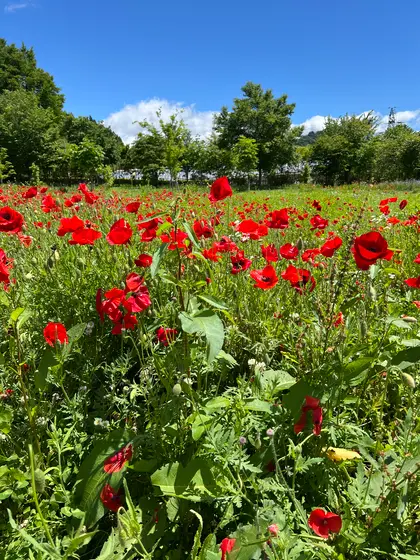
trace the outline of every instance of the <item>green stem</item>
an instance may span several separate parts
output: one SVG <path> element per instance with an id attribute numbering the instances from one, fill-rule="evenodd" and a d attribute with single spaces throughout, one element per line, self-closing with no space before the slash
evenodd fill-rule
<path id="1" fill-rule="evenodd" d="M 31 473 L 31 482 L 35 507 L 39 516 L 40 520 L 45 532 L 47 538 L 51 546 L 55 549 L 55 545 L 50 532 L 47 524 L 42 514 L 38 499 L 36 488 L 35 477 L 35 463 L 33 449 L 31 444 L 29 444 L 29 453 Z"/>

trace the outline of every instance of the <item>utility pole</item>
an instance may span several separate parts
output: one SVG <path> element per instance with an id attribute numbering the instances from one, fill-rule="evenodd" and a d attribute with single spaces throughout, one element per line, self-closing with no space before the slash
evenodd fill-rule
<path id="1" fill-rule="evenodd" d="M 397 124 L 396 119 L 396 113 L 395 111 L 396 107 L 390 107 L 390 110 L 388 120 L 388 128 L 393 127 Z"/>

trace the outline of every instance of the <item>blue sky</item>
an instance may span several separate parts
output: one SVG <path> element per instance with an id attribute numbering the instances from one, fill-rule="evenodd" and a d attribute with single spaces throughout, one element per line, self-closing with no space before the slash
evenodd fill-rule
<path id="1" fill-rule="evenodd" d="M 296 105 L 293 121 L 297 124 L 306 122 L 306 131 L 321 128 L 324 115 L 337 116 L 346 112 L 359 114 L 370 109 L 386 116 L 390 105 L 396 106 L 401 120 L 420 129 L 420 41 L 419 36 L 420 0 L 259 0 L 215 0 L 208 2 L 201 0 L 0 0 L 0 35 L 8 41 L 34 47 L 39 65 L 53 74 L 66 97 L 66 109 L 78 115 L 90 114 L 96 119 L 104 119 L 128 140 L 135 131 L 131 121 L 153 116 L 155 109 L 162 105 L 164 114 L 172 112 L 177 103 L 185 107 L 185 118 L 196 133 L 205 134 L 211 125 L 212 113 L 241 93 L 239 88 L 250 79 L 272 89 L 277 96 L 285 92 Z"/>

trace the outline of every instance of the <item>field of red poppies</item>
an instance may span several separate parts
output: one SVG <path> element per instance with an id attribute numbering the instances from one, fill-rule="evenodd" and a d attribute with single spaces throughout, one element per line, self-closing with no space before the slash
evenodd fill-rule
<path id="1" fill-rule="evenodd" d="M 420 195 L 397 186 L 321 188 L 303 187 L 243 194 L 233 192 L 226 177 L 205 189 L 104 191 L 83 185 L 69 191 L 43 187 L 3 187 L 0 197 L 0 559 L 153 559 L 248 560 L 255 559 L 420 560 L 420 401 L 417 390 L 420 367 Z"/>

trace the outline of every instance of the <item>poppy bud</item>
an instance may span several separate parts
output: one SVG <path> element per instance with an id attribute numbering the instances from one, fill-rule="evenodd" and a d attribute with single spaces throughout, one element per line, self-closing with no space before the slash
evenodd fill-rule
<path id="1" fill-rule="evenodd" d="M 407 323 L 417 323 L 417 319 L 415 317 L 403 315 L 400 317 Z"/>
<path id="2" fill-rule="evenodd" d="M 182 388 L 180 384 L 178 383 L 174 385 L 172 391 L 174 396 L 180 396 L 182 392 Z"/>
<path id="3" fill-rule="evenodd" d="M 34 473 L 35 485 L 35 486 L 37 493 L 43 493 L 45 489 L 45 476 L 42 470 L 38 469 L 36 469 Z"/>
<path id="4" fill-rule="evenodd" d="M 417 388 L 416 387 L 416 383 L 414 379 L 410 374 L 404 372 L 400 375 L 402 375 L 403 380 L 407 386 L 413 389 Z"/>
<path id="5" fill-rule="evenodd" d="M 300 238 L 299 238 L 296 243 L 295 245 L 300 251 L 303 248 L 304 244 L 302 239 Z"/>

